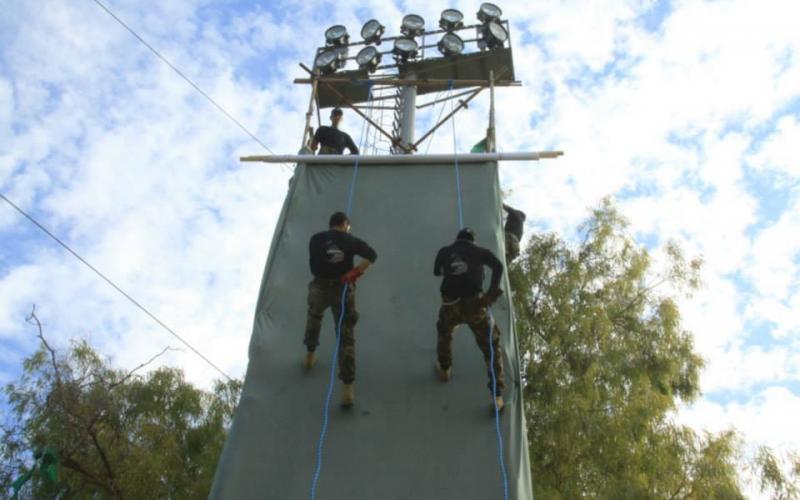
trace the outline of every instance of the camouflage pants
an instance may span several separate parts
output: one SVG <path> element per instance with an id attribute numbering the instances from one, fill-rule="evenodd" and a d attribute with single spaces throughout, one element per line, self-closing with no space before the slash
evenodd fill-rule
<path id="1" fill-rule="evenodd" d="M 491 354 L 490 350 L 489 333 L 491 322 L 487 308 L 480 304 L 478 296 L 473 298 L 463 299 L 451 304 L 448 299 L 440 308 L 437 329 L 438 334 L 437 353 L 440 366 L 445 369 L 449 368 L 452 364 L 452 345 L 453 335 L 456 327 L 466 323 L 473 332 L 476 342 L 483 355 L 485 362 L 488 368 Z M 500 347 L 500 332 L 497 326 L 492 325 L 492 345 L 494 352 L 494 371 L 496 378 L 496 395 L 500 395 L 505 388 L 503 359 Z M 492 374 L 490 370 L 488 374 L 489 379 L 488 388 L 492 391 Z"/>
<path id="2" fill-rule="evenodd" d="M 309 285 L 308 296 L 308 311 L 304 343 L 309 351 L 314 351 L 318 346 L 323 315 L 326 309 L 331 308 L 334 319 L 335 328 L 339 328 L 339 322 L 342 312 L 342 295 L 343 285 L 337 280 L 326 280 L 314 278 Z M 355 348 L 354 327 L 358 320 L 355 302 L 355 290 L 354 285 L 350 285 L 346 293 L 344 318 L 342 320 L 340 342 L 340 348 L 338 356 L 339 364 L 339 379 L 346 384 L 354 383 L 355 378 Z"/>
<path id="3" fill-rule="evenodd" d="M 520 252 L 520 242 L 516 235 L 509 232 L 505 232 L 505 249 L 506 261 L 508 265 L 519 256 Z"/>
<path id="4" fill-rule="evenodd" d="M 320 150 L 319 154 L 337 154 L 335 155 L 341 154 L 336 148 L 322 145 L 324 146 L 320 146 Z"/>

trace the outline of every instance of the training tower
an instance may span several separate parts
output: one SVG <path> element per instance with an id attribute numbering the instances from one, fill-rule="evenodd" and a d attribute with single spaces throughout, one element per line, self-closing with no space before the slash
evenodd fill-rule
<path id="1" fill-rule="evenodd" d="M 307 74 L 294 82 L 311 86 L 300 155 L 246 156 L 243 161 L 297 164 L 273 238 L 257 303 L 244 390 L 217 469 L 211 499 L 451 499 L 532 499 L 518 349 L 513 326 L 513 308 L 507 272 L 501 285 L 505 292 L 494 308 L 494 317 L 502 332 L 501 356 L 506 366 L 506 410 L 500 415 L 491 412 L 484 361 L 465 325 L 455 334 L 453 379 L 444 385 L 434 377 L 439 280 L 432 275 L 434 255 L 465 225 L 475 230 L 477 241 L 503 260 L 504 246 L 498 160 L 534 160 L 557 157 L 561 152 L 496 153 L 494 97 L 495 88 L 516 86 L 509 25 L 496 5 L 483 3 L 474 24 L 466 24 L 462 13 L 452 8 L 442 12 L 437 29 L 427 29 L 423 17 L 413 14 L 403 17 L 399 36 L 390 36 L 377 19 L 364 23 L 359 41 L 351 42 L 346 26 L 334 25 L 325 32 L 325 45 L 317 50 L 311 67 L 300 65 Z M 329 393 L 336 342 L 336 317 L 325 317 L 316 367 L 308 373 L 302 367 L 308 269 L 308 240 L 312 234 L 326 228 L 328 216 L 339 209 L 350 213 L 354 234 L 368 241 L 379 254 L 377 262 L 358 283 L 356 300 L 360 318 L 356 327 L 356 406 L 348 412 L 338 407 L 339 382 L 335 380 L 332 400 Z M 422 154 L 422 144 L 486 89 L 490 92 L 487 131 L 469 131 L 468 140 L 482 141 L 470 153 Z M 346 107 L 365 120 L 360 135 L 350 131 L 361 150 L 361 156 L 313 155 L 309 148 L 315 114 L 318 127 L 322 122 L 321 108 Z M 416 136 L 417 110 L 432 111 L 441 108 L 430 129 Z"/>

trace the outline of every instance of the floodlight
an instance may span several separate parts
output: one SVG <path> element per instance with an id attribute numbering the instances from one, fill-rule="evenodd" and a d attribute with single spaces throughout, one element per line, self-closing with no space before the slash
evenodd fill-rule
<path id="1" fill-rule="evenodd" d="M 477 14 L 478 20 L 482 23 L 488 23 L 489 21 L 498 20 L 502 14 L 502 9 L 496 5 L 491 3 L 486 2 L 481 5 Z"/>
<path id="2" fill-rule="evenodd" d="M 464 26 L 463 21 L 464 16 L 462 12 L 455 9 L 447 9 L 442 11 L 439 23 L 440 28 L 449 31 L 458 29 Z"/>
<path id="3" fill-rule="evenodd" d="M 499 22 L 491 21 L 482 28 L 482 44 L 490 49 L 503 48 L 505 41 L 509 38 L 508 33 L 504 27 Z"/>
<path id="4" fill-rule="evenodd" d="M 380 52 L 373 46 L 367 46 L 358 53 L 356 57 L 356 61 L 361 69 L 365 69 L 370 72 L 374 72 L 380 62 L 382 57 Z"/>
<path id="5" fill-rule="evenodd" d="M 340 67 L 340 58 L 338 52 L 335 50 L 327 50 L 317 55 L 314 65 L 322 74 L 330 74 L 335 72 Z"/>
<path id="6" fill-rule="evenodd" d="M 464 49 L 464 41 L 457 35 L 453 33 L 446 33 L 437 45 L 440 52 L 446 56 L 456 56 L 461 54 Z"/>
<path id="7" fill-rule="evenodd" d="M 377 20 L 373 19 L 366 22 L 363 26 L 361 30 L 361 36 L 363 40 L 367 43 L 374 43 L 379 44 L 381 38 L 385 31 L 385 27 L 380 24 Z"/>
<path id="8" fill-rule="evenodd" d="M 421 16 L 414 14 L 409 14 L 404 17 L 401 24 L 401 31 L 406 37 L 411 38 L 422 35 L 425 29 L 425 24 L 424 20 Z"/>
<path id="9" fill-rule="evenodd" d="M 414 58 L 416 57 L 419 46 L 415 40 L 411 38 L 397 38 L 394 44 L 393 53 L 403 61 Z"/>
<path id="10" fill-rule="evenodd" d="M 327 29 L 325 32 L 326 45 L 330 45 L 337 46 L 346 45 L 349 41 L 349 36 L 346 27 L 342 25 L 334 25 Z"/>

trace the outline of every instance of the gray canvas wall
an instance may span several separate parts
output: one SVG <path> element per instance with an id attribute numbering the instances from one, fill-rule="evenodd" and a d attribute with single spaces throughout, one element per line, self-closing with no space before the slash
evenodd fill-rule
<path id="1" fill-rule="evenodd" d="M 340 381 L 336 385 L 317 496 L 318 500 L 362 499 L 437 499 L 482 500 L 502 497 L 495 430 L 483 359 L 467 326 L 460 327 L 455 337 L 453 379 L 442 385 L 434 375 L 439 280 L 432 275 L 433 258 L 440 247 L 452 242 L 458 229 L 454 167 L 450 165 L 369 166 L 359 169 L 351 217 L 354 234 L 368 241 L 380 255 L 376 263 L 358 283 L 356 303 L 361 317 L 356 328 L 357 371 L 355 408 L 347 413 L 339 407 Z M 211 497 L 221 499 L 308 499 L 335 336 L 332 314 L 326 314 L 316 366 L 309 374 L 301 368 L 307 285 L 311 278 L 308 266 L 308 240 L 313 233 L 325 229 L 331 212 L 345 209 L 353 167 L 300 165 L 296 170 L 271 246 L 258 301 L 244 391 L 218 467 Z M 532 498 L 524 417 L 521 399 L 516 341 L 512 331 L 508 284 L 504 275 L 504 295 L 495 306 L 495 316 L 501 329 L 508 390 L 502 427 L 512 500 Z M 478 242 L 503 257 L 503 242 L 500 191 L 496 164 L 461 165 L 465 223 L 476 231 Z"/>

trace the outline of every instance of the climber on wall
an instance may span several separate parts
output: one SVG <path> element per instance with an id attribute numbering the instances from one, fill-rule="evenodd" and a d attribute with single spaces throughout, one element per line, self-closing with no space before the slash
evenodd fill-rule
<path id="1" fill-rule="evenodd" d="M 492 395 L 499 410 L 503 408 L 502 392 L 505 387 L 503 363 L 500 347 L 500 332 L 490 317 L 488 309 L 502 293 L 499 285 L 503 271 L 502 262 L 489 250 L 476 245 L 474 232 L 466 227 L 460 231 L 454 243 L 440 249 L 436 257 L 434 267 L 434 276 L 443 276 L 441 287 L 442 303 L 437 324 L 438 337 L 436 370 L 439 378 L 443 383 L 449 381 L 452 369 L 452 342 L 454 330 L 458 325 L 466 323 L 472 331 L 488 368 L 491 355 L 488 330 L 492 329 L 492 343 L 494 354 L 494 370 L 496 387 Z M 492 274 L 489 289 L 485 294 L 482 293 L 484 266 L 490 267 Z M 489 390 L 493 389 L 493 380 L 491 370 L 489 376 Z"/>
<path id="2" fill-rule="evenodd" d="M 340 334 L 339 377 L 344 385 L 342 407 L 352 407 L 354 403 L 355 359 L 355 348 L 354 327 L 358 319 L 355 303 L 355 284 L 368 267 L 374 263 L 377 257 L 375 250 L 362 240 L 350 235 L 351 226 L 349 218 L 342 212 L 336 212 L 329 219 L 329 230 L 312 235 L 309 245 L 310 267 L 314 279 L 309 283 L 308 299 L 308 311 L 304 342 L 307 351 L 304 362 L 305 369 L 309 370 L 314 366 L 316 359 L 315 351 L 319 343 L 320 332 L 323 315 L 326 309 L 331 308 L 337 329 L 342 313 L 342 303 L 343 287 L 347 286 L 345 297 L 345 309 Z M 354 267 L 354 258 L 358 254 L 363 260 Z"/>
<path id="3" fill-rule="evenodd" d="M 503 208 L 507 213 L 505 225 L 505 240 L 506 262 L 509 264 L 520 255 L 520 243 L 522 238 L 526 214 L 503 203 Z"/>
<path id="4" fill-rule="evenodd" d="M 320 154 L 343 154 L 344 149 L 347 148 L 351 154 L 359 154 L 358 148 L 348 134 L 338 129 L 343 116 L 343 111 L 339 108 L 334 108 L 331 113 L 331 126 L 323 126 L 319 127 L 313 137 L 311 144 L 312 151 L 316 151 L 321 144 Z"/>

